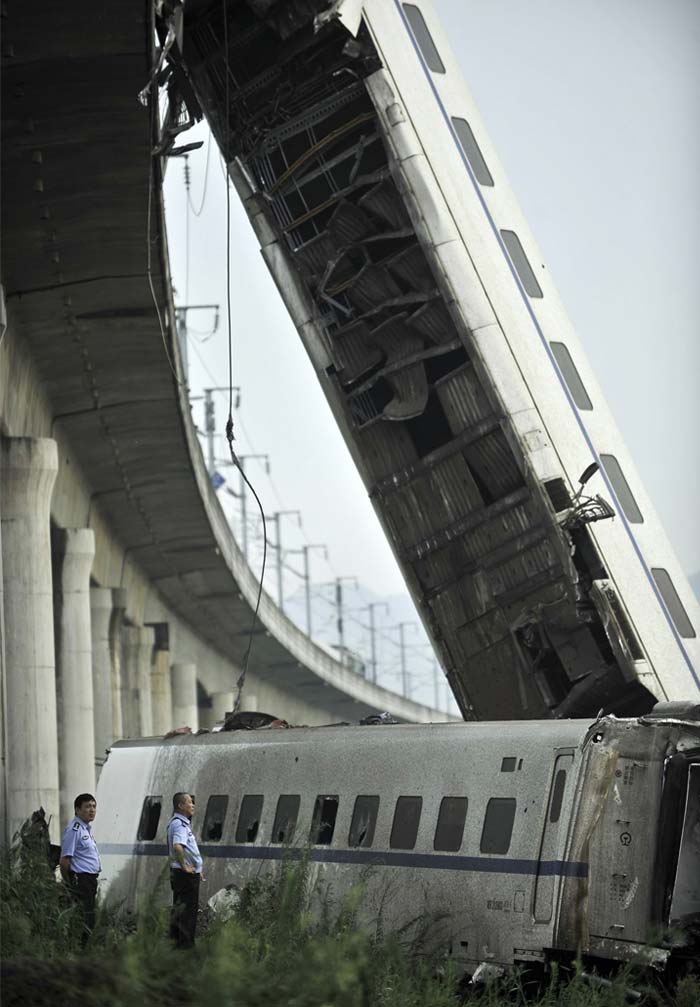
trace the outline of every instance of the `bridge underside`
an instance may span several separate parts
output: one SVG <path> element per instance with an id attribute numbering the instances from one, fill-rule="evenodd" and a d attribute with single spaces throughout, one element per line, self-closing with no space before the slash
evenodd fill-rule
<path id="1" fill-rule="evenodd" d="M 151 155 L 163 138 L 151 112 L 137 98 L 151 77 L 155 55 L 149 3 L 121 4 L 109 15 L 90 2 L 14 7 L 5 32 L 3 135 L 3 279 L 10 327 L 3 351 L 8 352 L 1 432 L 6 436 L 54 437 L 69 448 L 80 472 L 74 482 L 62 457 L 52 505 L 53 519 L 94 526 L 98 516 L 106 533 L 98 543 L 96 584 L 120 587 L 132 564 L 174 612 L 219 654 L 240 667 L 247 645 L 258 584 L 232 539 L 205 469 L 190 416 L 185 386 L 172 372 L 178 365 L 161 193 L 162 157 Z M 427 710 L 370 684 L 343 667 L 305 637 L 264 594 L 250 669 L 262 679 L 342 719 L 354 720 L 378 709 L 390 709 L 402 719 L 427 718 Z M 84 482 L 84 512 L 76 520 L 73 486 Z M 37 387 L 28 393 L 24 362 L 30 361 L 39 378 Z M 29 398 L 47 400 L 45 415 Z"/>
<path id="2" fill-rule="evenodd" d="M 381 63 L 365 26 L 353 38 L 338 21 L 312 24 L 327 2 L 229 1 L 225 26 L 219 0 L 195 0 L 186 6 L 183 51 L 173 50 L 173 99 L 187 105 L 190 84 L 210 123 L 263 246 L 263 252 L 315 364 L 321 382 L 397 556 L 465 716 L 491 718 L 593 715 L 601 708 L 631 714 L 649 709 L 655 700 L 635 679 L 634 664 L 640 648 L 613 595 L 597 587 L 607 576 L 585 525 L 562 527 L 561 516 L 572 504 L 562 479 L 541 485 L 535 478 L 472 347 L 472 335 L 457 316 L 415 219 L 372 95 L 371 80 Z"/>

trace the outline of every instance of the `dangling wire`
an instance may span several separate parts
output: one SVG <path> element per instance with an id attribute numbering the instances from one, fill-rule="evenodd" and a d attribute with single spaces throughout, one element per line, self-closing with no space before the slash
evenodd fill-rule
<path id="1" fill-rule="evenodd" d="M 190 172 L 187 153 L 184 157 L 184 180 L 186 192 L 185 219 L 186 223 L 185 260 L 185 295 L 184 306 L 186 311 L 189 304 L 189 277 L 190 255 Z"/>
<path id="2" fill-rule="evenodd" d="M 161 337 L 166 357 L 172 374 L 178 386 L 184 387 L 185 383 L 181 381 L 177 373 L 168 347 L 164 325 L 155 292 L 152 275 L 152 249 L 151 222 L 152 216 L 154 163 L 153 144 L 155 136 L 157 120 L 156 116 L 157 112 L 158 90 L 156 85 L 145 92 L 149 103 L 149 122 L 148 155 L 149 160 L 148 173 L 147 227 L 146 232 L 146 274 L 159 325 Z"/>
<path id="3" fill-rule="evenodd" d="M 204 181 L 201 201 L 198 209 L 195 209 L 191 201 L 188 188 L 188 199 L 190 207 L 195 217 L 199 217 L 203 210 L 205 204 L 207 193 L 209 166 L 212 134 L 210 130 L 208 137 L 207 144 L 207 152 L 206 156 Z"/>
<path id="4" fill-rule="evenodd" d="M 254 488 L 245 473 L 243 467 L 234 450 L 233 389 L 233 358 L 231 312 L 230 219 L 230 176 L 226 166 L 226 243 L 227 247 L 226 263 L 227 307 L 229 385 L 228 417 L 226 424 L 226 438 L 228 443 L 232 464 L 238 469 L 245 484 L 250 490 L 259 508 L 263 529 L 263 549 L 262 566 L 256 603 L 241 672 L 236 684 L 236 694 L 233 711 L 234 715 L 239 711 L 261 600 L 267 556 L 267 533 L 264 509 Z M 228 167 L 230 145 L 229 94 L 230 75 L 229 66 L 227 0 L 222 0 L 225 68 L 225 144 L 224 157 Z"/>

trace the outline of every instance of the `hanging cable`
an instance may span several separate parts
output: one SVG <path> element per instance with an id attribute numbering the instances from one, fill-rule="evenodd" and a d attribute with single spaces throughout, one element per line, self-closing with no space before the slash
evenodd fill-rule
<path id="1" fill-rule="evenodd" d="M 188 200 L 191 210 L 195 217 L 199 217 L 203 210 L 205 204 L 207 192 L 208 178 L 211 144 L 211 139 L 212 135 L 210 130 L 208 137 L 204 180 L 201 202 L 198 209 L 195 209 L 191 201 L 188 186 Z"/>
<path id="2" fill-rule="evenodd" d="M 228 339 L 229 390 L 228 415 L 226 425 L 226 435 L 232 463 L 239 471 L 244 482 L 251 492 L 259 508 L 263 527 L 263 549 L 262 566 L 256 602 L 241 673 L 237 681 L 233 713 L 237 713 L 240 707 L 261 599 L 267 556 L 267 530 L 264 510 L 259 498 L 234 450 L 233 391 L 233 358 L 231 312 L 230 199 L 230 181 L 227 168 L 226 173 L 226 244 L 227 325 Z M 226 165 L 228 164 L 230 146 L 229 95 L 230 82 L 228 32 L 227 0 L 222 0 L 224 45 L 225 77 L 225 147 L 224 154 Z"/>
<path id="3" fill-rule="evenodd" d="M 185 216 L 185 290 L 184 309 L 186 313 L 189 303 L 189 275 L 190 253 L 190 218 L 189 207 L 190 199 L 189 195 L 190 189 L 190 178 L 189 155 L 185 153 L 183 166 L 184 170 L 184 180 L 186 193 Z"/>
<path id="4" fill-rule="evenodd" d="M 153 142 L 155 136 L 157 120 L 156 114 L 158 97 L 158 87 L 152 87 L 147 92 L 150 113 L 149 120 L 148 157 L 149 157 L 146 245 L 146 274 L 159 325 L 161 337 L 166 357 L 172 374 L 178 386 L 183 387 L 184 383 L 180 379 L 176 371 L 167 343 L 166 335 L 160 309 L 155 292 L 152 274 L 152 247 L 151 226 L 154 182 L 153 178 L 155 169 L 154 165 Z"/>

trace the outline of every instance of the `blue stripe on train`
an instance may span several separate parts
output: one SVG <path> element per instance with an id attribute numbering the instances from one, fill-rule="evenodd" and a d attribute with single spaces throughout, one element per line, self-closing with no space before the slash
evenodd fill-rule
<path id="1" fill-rule="evenodd" d="M 306 856 L 313 862 L 460 871 L 464 872 L 555 876 L 584 878 L 588 876 L 588 863 L 572 861 L 542 861 L 521 859 L 461 856 L 388 851 L 317 849 L 308 850 L 280 846 L 206 845 L 199 848 L 204 857 L 217 858 L 279 861 L 284 859 L 301 860 Z M 98 845 L 101 855 L 167 856 L 167 847 L 163 844 L 102 844 Z"/>

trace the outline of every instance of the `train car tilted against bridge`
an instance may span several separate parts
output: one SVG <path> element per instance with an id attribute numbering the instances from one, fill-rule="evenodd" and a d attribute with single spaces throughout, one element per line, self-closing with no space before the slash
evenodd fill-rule
<path id="1" fill-rule="evenodd" d="M 197 800 L 193 828 L 205 860 L 202 902 L 225 889 L 237 891 L 262 872 L 275 871 L 283 858 L 308 858 L 314 892 L 338 906 L 354 884 L 365 886 L 362 913 L 369 925 L 381 914 L 385 928 L 404 927 L 419 916 L 433 946 L 450 950 L 460 966 L 470 973 L 484 960 L 504 967 L 581 953 L 615 961 L 637 960 L 662 967 L 671 953 L 691 956 L 700 934 L 700 706 L 661 703 L 642 718 L 320 728 L 247 731 L 119 742 L 113 746 L 99 780 L 97 834 L 108 898 L 134 906 L 137 897 L 149 894 L 167 869 L 166 828 L 174 792 L 188 790 Z"/>
<path id="2" fill-rule="evenodd" d="M 592 716 L 600 709 L 628 716 L 647 712 L 655 702 L 698 696 L 700 610 L 629 457 L 512 193 L 430 3 L 344 0 L 188 0 L 170 52 L 171 123 L 206 115 L 259 240 L 261 250 L 318 375 L 465 717 L 491 719 Z"/>

